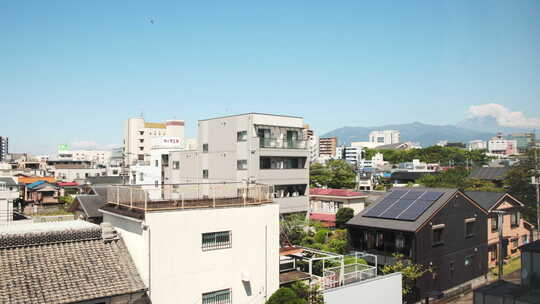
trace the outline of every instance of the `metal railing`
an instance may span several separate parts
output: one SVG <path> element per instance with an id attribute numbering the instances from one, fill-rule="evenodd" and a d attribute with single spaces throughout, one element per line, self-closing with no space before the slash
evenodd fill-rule
<path id="1" fill-rule="evenodd" d="M 259 147 L 262 148 L 268 148 L 291 149 L 306 149 L 307 146 L 306 141 L 302 140 L 294 139 L 285 139 L 269 138 L 259 137 Z"/>
<path id="2" fill-rule="evenodd" d="M 261 184 L 225 183 L 197 183 L 195 184 L 179 184 L 153 185 L 139 185 L 109 186 L 107 190 L 107 197 L 108 203 L 146 212 L 155 210 L 176 209 L 205 208 L 256 205 L 272 202 L 270 186 Z"/>

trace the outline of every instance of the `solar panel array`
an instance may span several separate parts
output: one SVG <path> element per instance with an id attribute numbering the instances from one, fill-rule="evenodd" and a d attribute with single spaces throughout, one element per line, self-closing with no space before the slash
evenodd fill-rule
<path id="1" fill-rule="evenodd" d="M 444 192 L 432 191 L 406 190 L 394 190 L 382 200 L 365 213 L 364 216 L 378 218 L 404 220 L 409 221 L 414 221 L 421 215 L 437 200 L 444 194 Z"/>

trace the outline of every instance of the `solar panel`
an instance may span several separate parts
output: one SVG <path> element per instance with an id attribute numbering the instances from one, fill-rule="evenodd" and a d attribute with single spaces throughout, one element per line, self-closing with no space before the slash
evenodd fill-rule
<path id="1" fill-rule="evenodd" d="M 403 199 L 412 200 L 418 199 L 423 193 L 424 195 L 425 191 L 413 191 L 411 190 L 402 197 Z"/>
<path id="2" fill-rule="evenodd" d="M 423 195 L 405 210 L 396 218 L 399 220 L 408 220 L 413 221 L 417 219 L 421 215 L 438 199 L 442 196 L 443 192 L 427 192 Z"/>
<path id="3" fill-rule="evenodd" d="M 379 202 L 364 214 L 364 216 L 374 217 L 378 217 L 378 216 L 392 205 L 398 198 L 394 198 L 389 196 L 386 196 L 383 200 Z"/>
<path id="4" fill-rule="evenodd" d="M 402 198 L 404 199 L 399 199 L 392 207 L 385 212 L 381 213 L 380 216 L 382 218 L 386 218 L 393 219 L 395 218 L 415 202 L 415 200 L 413 199 L 406 199 Z"/>
<path id="5" fill-rule="evenodd" d="M 399 198 L 406 194 L 406 193 L 410 191 L 404 190 L 394 190 L 389 193 L 387 197 L 395 198 Z"/>

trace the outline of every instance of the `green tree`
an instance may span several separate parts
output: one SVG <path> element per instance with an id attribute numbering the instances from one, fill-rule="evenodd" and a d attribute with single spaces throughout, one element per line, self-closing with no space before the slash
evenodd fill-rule
<path id="1" fill-rule="evenodd" d="M 300 298 L 306 300 L 310 304 L 324 304 L 324 298 L 322 293 L 320 289 L 316 285 L 310 286 L 302 282 L 295 282 L 290 287 Z"/>
<path id="2" fill-rule="evenodd" d="M 405 259 L 403 255 L 397 253 L 393 255 L 396 260 L 394 264 L 390 265 L 390 264 L 384 266 L 381 270 L 383 274 L 388 274 L 396 272 L 401 272 L 402 276 L 402 294 L 404 297 L 410 294 L 414 286 L 417 279 L 421 277 L 426 273 L 432 271 L 431 269 L 418 264 L 414 264 Z"/>
<path id="3" fill-rule="evenodd" d="M 336 227 L 339 228 L 345 228 L 345 226 L 346 222 L 353 218 L 354 214 L 354 210 L 350 208 L 344 207 L 345 208 L 340 208 L 336 214 Z"/>
<path id="4" fill-rule="evenodd" d="M 531 178 L 534 174 L 535 166 L 535 159 L 534 150 L 531 150 L 521 158 L 519 162 L 515 165 L 507 172 L 504 184 L 509 194 L 515 197 L 525 205 L 523 211 L 524 219 L 531 223 L 535 224 L 537 220 L 537 215 L 536 194 L 534 185 L 531 182 Z M 540 156 L 540 151 L 537 152 Z"/>
<path id="5" fill-rule="evenodd" d="M 354 188 L 356 184 L 356 174 L 352 166 L 343 160 L 329 160 L 325 165 L 316 163 L 310 166 L 310 185 L 313 187 L 344 188 Z"/>
<path id="6" fill-rule="evenodd" d="M 297 295 L 295 291 L 290 288 L 286 287 L 282 287 L 273 293 L 266 303 L 267 304 L 308 304 L 307 300 L 301 298 Z"/>
<path id="7" fill-rule="evenodd" d="M 330 182 L 332 178 L 331 174 L 327 167 L 325 165 L 318 163 L 313 163 L 310 167 L 310 186 L 313 187 L 320 187 L 327 186 Z"/>

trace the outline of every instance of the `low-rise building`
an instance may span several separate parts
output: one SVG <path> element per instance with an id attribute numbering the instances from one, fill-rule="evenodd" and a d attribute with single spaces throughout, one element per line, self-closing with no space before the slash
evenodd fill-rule
<path id="1" fill-rule="evenodd" d="M 125 303 L 129 304 L 142 303 L 146 293 L 146 288 L 139 275 L 128 251 L 123 242 L 112 229 L 81 221 L 66 221 L 60 222 L 4 225 L 0 231 L 0 303 Z"/>
<path id="2" fill-rule="evenodd" d="M 518 154 L 517 140 L 507 139 L 500 133 L 488 141 L 487 146 L 488 151 L 488 155 L 493 156 L 506 156 Z"/>
<path id="3" fill-rule="evenodd" d="M 363 193 L 346 189 L 311 188 L 310 189 L 310 208 L 309 213 L 310 219 L 323 222 L 328 226 L 335 226 L 336 214 L 340 208 L 349 208 L 353 209 L 355 215 L 362 211 L 365 206 L 365 202 L 367 195 Z"/>
<path id="4" fill-rule="evenodd" d="M 235 303 L 264 303 L 279 287 L 279 205 L 272 202 L 270 188 L 264 185 L 226 184 L 208 184 L 164 185 L 162 199 L 150 200 L 148 193 L 136 186 L 109 187 L 108 204 L 101 208 L 104 222 L 112 224 L 121 236 L 132 255 L 137 269 L 146 285 L 152 303 L 232 303 L 233 299 Z"/>
<path id="5" fill-rule="evenodd" d="M 331 137 L 325 138 L 321 137 L 320 139 L 319 137 L 319 156 L 325 158 L 334 158 L 336 155 L 337 141 L 337 137 Z"/>
<path id="6" fill-rule="evenodd" d="M 382 197 L 348 222 L 351 243 L 354 249 L 377 255 L 380 264 L 390 264 L 395 262 L 394 253 L 402 253 L 406 259 L 426 267 L 431 267 L 433 271 L 416 280 L 416 288 L 412 298 L 417 301 L 433 291 L 449 293 L 464 286 L 474 287 L 484 282 L 484 275 L 488 272 L 487 255 L 487 212 L 474 201 L 457 189 L 421 188 L 411 188 L 407 189 L 395 189 Z"/>
<path id="7" fill-rule="evenodd" d="M 504 239 L 503 247 L 504 259 L 519 257 L 519 247 L 528 243 L 532 240 L 532 225 L 524 220 L 521 216 L 521 211 L 524 205 L 514 197 L 504 192 L 472 191 L 466 191 L 465 194 L 479 204 L 483 209 L 489 213 L 487 226 L 488 236 L 488 262 L 491 267 L 496 266 L 499 258 L 499 250 L 501 245 L 499 241 L 499 225 L 497 212 L 504 212 L 502 226 L 503 239 Z"/>

